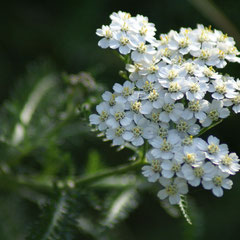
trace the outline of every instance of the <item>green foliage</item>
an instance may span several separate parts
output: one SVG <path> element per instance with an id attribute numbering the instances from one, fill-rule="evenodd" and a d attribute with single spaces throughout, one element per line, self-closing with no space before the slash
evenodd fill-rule
<path id="1" fill-rule="evenodd" d="M 88 159 L 86 167 L 86 175 L 88 174 L 92 174 L 97 172 L 98 171 L 102 168 L 102 165 L 99 153 L 97 151 L 93 150 L 92 150 L 89 152 Z"/>
<path id="2" fill-rule="evenodd" d="M 8 228 L 0 229 L 0 239 L 22 239 L 26 234 L 28 240 L 46 240 L 75 239 L 79 237 L 86 239 L 112 239 L 112 228 L 128 216 L 131 211 L 137 207 L 138 195 L 136 190 L 139 180 L 134 176 L 125 173 L 125 168 L 119 168 L 119 175 L 111 176 L 111 171 L 106 173 L 108 177 L 95 181 L 83 186 L 76 181 L 81 172 L 86 176 L 97 174 L 100 170 L 104 171 L 107 166 L 103 160 L 100 151 L 93 148 L 84 151 L 82 156 L 75 152 L 76 146 L 71 144 L 72 139 L 82 139 L 90 133 L 87 122 L 90 111 L 99 101 L 103 87 L 95 83 L 91 75 L 85 72 L 81 72 L 76 75 L 69 75 L 65 73 L 59 76 L 50 62 L 40 62 L 29 66 L 27 73 L 19 82 L 10 99 L 6 101 L 1 109 L 0 120 L 1 124 L 0 141 L 1 158 L 0 163 L 0 188 L 9 194 L 13 192 L 20 197 L 19 210 L 24 202 L 34 204 L 31 208 L 27 210 L 25 216 L 28 227 L 22 231 L 16 227 L 16 232 L 10 233 Z M 17 227 L 21 226 L 21 211 L 16 210 L 17 214 L 13 215 L 3 212 L 10 222 L 16 222 Z M 40 215 L 39 219 L 35 220 L 38 213 Z M 85 146 L 82 141 L 80 147 Z M 129 169 L 133 169 L 134 165 L 131 165 Z M 33 209 L 35 214 L 30 214 Z M 16 200 L 12 200 L 14 205 Z"/>
<path id="3" fill-rule="evenodd" d="M 136 208 L 137 204 L 137 193 L 135 189 L 136 188 L 131 187 L 133 188 L 126 189 L 121 192 L 118 193 L 118 194 L 111 203 L 108 211 L 107 212 L 105 220 L 104 219 L 103 224 L 107 226 L 112 227 L 121 220 L 127 217 L 129 212 L 130 211 L 135 208 Z"/>

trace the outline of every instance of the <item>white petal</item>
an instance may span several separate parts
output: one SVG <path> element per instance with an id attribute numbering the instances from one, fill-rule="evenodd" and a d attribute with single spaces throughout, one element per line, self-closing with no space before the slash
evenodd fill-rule
<path id="1" fill-rule="evenodd" d="M 154 157 L 157 158 L 161 157 L 161 153 L 163 153 L 158 149 L 153 149 L 151 152 Z"/>
<path id="2" fill-rule="evenodd" d="M 121 103 L 126 103 L 127 102 L 127 98 L 126 100 L 123 96 L 118 96 L 115 98 L 116 102 Z"/>
<path id="3" fill-rule="evenodd" d="M 108 126 L 115 129 L 116 128 L 120 125 L 119 124 L 114 118 L 109 118 L 106 122 L 107 126 Z"/>
<path id="4" fill-rule="evenodd" d="M 144 141 L 142 137 L 137 137 L 139 138 L 134 138 L 136 139 L 132 140 L 132 144 L 135 146 L 139 146 L 143 145 Z"/>
<path id="5" fill-rule="evenodd" d="M 206 118 L 206 114 L 203 112 L 199 112 L 195 114 L 196 118 L 197 118 L 202 121 Z"/>
<path id="6" fill-rule="evenodd" d="M 191 186 L 195 187 L 199 186 L 201 181 L 200 182 L 200 178 L 195 178 L 194 180 L 188 181 Z"/>
<path id="7" fill-rule="evenodd" d="M 105 38 L 101 39 L 98 43 L 98 47 L 99 45 L 100 47 L 105 49 L 109 47 L 109 40 L 108 40 Z"/>
<path id="8" fill-rule="evenodd" d="M 99 116 L 100 115 L 94 114 L 90 115 L 89 118 L 90 124 L 92 124 L 96 125 L 100 123 L 101 122 Z"/>
<path id="9" fill-rule="evenodd" d="M 111 98 L 112 97 L 112 93 L 108 91 L 107 91 L 103 93 L 102 96 L 103 100 L 105 101 L 109 101 Z"/>
<path id="10" fill-rule="evenodd" d="M 165 112 L 161 112 L 159 118 L 162 122 L 164 122 L 168 123 L 170 120 L 169 115 Z"/>
<path id="11" fill-rule="evenodd" d="M 219 197 L 223 196 L 223 189 L 220 187 L 214 187 L 212 190 L 213 194 L 218 197 Z"/>
<path id="12" fill-rule="evenodd" d="M 107 126 L 105 122 L 101 123 L 100 123 L 98 127 L 99 130 L 102 131 L 107 129 Z"/>
<path id="13" fill-rule="evenodd" d="M 122 145 L 124 144 L 124 140 L 120 137 L 116 138 L 114 138 L 113 141 L 113 146 L 117 146 Z"/>
<path id="14" fill-rule="evenodd" d="M 165 170 L 171 170 L 172 166 L 172 162 L 169 160 L 164 160 L 161 165 L 161 167 Z"/>
<path id="15" fill-rule="evenodd" d="M 148 181 L 151 182 L 155 182 L 159 179 L 160 175 L 159 173 L 154 173 L 153 175 L 149 176 Z"/>
<path id="16" fill-rule="evenodd" d="M 206 151 L 208 147 L 208 144 L 203 140 L 199 138 L 198 138 L 196 142 L 196 146 L 199 147 L 197 148 L 203 151 Z"/>
<path id="17" fill-rule="evenodd" d="M 211 135 L 208 137 L 208 143 L 211 144 L 219 145 L 220 142 L 219 139 Z"/>
<path id="18" fill-rule="evenodd" d="M 131 141 L 134 136 L 135 135 L 131 132 L 127 131 L 122 134 L 123 139 L 127 141 Z"/>
<path id="19" fill-rule="evenodd" d="M 169 185 L 171 182 L 171 180 L 163 177 L 160 177 L 159 180 L 160 184 L 165 187 Z"/>
<path id="20" fill-rule="evenodd" d="M 204 181 L 203 179 L 202 184 L 205 189 L 212 189 L 214 186 L 212 182 L 213 181 Z"/>
<path id="21" fill-rule="evenodd" d="M 115 131 L 112 129 L 107 129 L 106 134 L 107 139 L 111 140 L 115 138 Z"/>
<path id="22" fill-rule="evenodd" d="M 118 93 L 121 93 L 123 89 L 123 88 L 120 84 L 116 83 L 115 83 L 113 87 L 113 90 Z"/>
<path id="23" fill-rule="evenodd" d="M 230 114 L 230 113 L 229 109 L 225 108 L 221 110 L 220 115 L 221 118 L 225 118 L 229 116 Z"/>
<path id="24" fill-rule="evenodd" d="M 148 101 L 144 103 L 141 107 L 140 112 L 143 114 L 147 114 L 151 113 L 151 112 L 153 108 L 152 103 Z"/>
<path id="25" fill-rule="evenodd" d="M 232 180 L 228 179 L 224 179 L 223 182 L 222 187 L 226 189 L 231 189 L 233 184 Z"/>
<path id="26" fill-rule="evenodd" d="M 180 197 L 177 193 L 176 195 L 170 196 L 169 197 L 169 202 L 173 205 L 178 204 L 180 201 Z"/>
<path id="27" fill-rule="evenodd" d="M 132 119 L 130 118 L 126 117 L 121 120 L 120 121 L 121 125 L 124 126 L 128 126 L 132 121 Z"/>
<path id="28" fill-rule="evenodd" d="M 165 189 L 161 190 L 160 190 L 157 195 L 162 201 L 164 199 L 167 198 L 168 195 Z"/>
<path id="29" fill-rule="evenodd" d="M 126 55 L 126 54 L 130 53 L 131 50 L 130 49 L 128 46 L 120 46 L 119 48 L 119 52 L 124 55 Z"/>
<path id="30" fill-rule="evenodd" d="M 169 178 L 169 179 L 173 177 L 174 173 L 174 172 L 167 170 L 163 170 L 162 173 L 163 177 L 168 178 Z"/>
<path id="31" fill-rule="evenodd" d="M 173 153 L 169 152 L 161 152 L 161 156 L 160 154 L 161 158 L 166 159 L 171 159 L 173 157 Z"/>

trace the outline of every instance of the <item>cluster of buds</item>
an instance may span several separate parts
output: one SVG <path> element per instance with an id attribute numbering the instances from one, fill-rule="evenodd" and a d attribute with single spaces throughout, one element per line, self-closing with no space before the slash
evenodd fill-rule
<path id="1" fill-rule="evenodd" d="M 218 197 L 223 196 L 223 189 L 230 189 L 233 183 L 228 177 L 235 174 L 240 169 L 239 160 L 235 153 L 230 153 L 226 144 L 221 144 L 218 138 L 211 136 L 205 141 L 199 137 L 204 132 L 233 113 L 240 113 L 240 80 L 222 74 L 216 70 L 226 66 L 227 62 L 240 62 L 239 53 L 235 46 L 234 40 L 220 31 L 198 25 L 196 29 L 186 28 L 181 28 L 179 32 L 171 30 L 168 34 L 161 34 L 159 40 L 155 36 L 156 30 L 154 24 L 148 22 L 148 18 L 140 15 L 133 17 L 128 13 L 119 11 L 110 15 L 111 25 L 97 29 L 97 35 L 103 38 L 97 44 L 103 48 L 118 49 L 119 53 L 127 60 L 126 67 L 128 78 L 123 84 L 115 83 L 112 92 L 107 91 L 102 95 L 103 101 L 96 108 L 98 114 L 90 114 L 90 123 L 98 128 L 105 135 L 107 140 L 112 140 L 114 146 L 132 145 L 138 147 L 148 143 L 151 147 L 146 156 L 148 164 L 142 168 L 142 172 L 149 182 L 159 182 L 162 187 L 158 194 L 160 199 L 169 198 L 170 204 L 177 204 L 180 200 L 180 196 L 188 192 L 188 185 L 195 187 L 201 185 L 206 189 L 212 190 L 213 194 Z"/>

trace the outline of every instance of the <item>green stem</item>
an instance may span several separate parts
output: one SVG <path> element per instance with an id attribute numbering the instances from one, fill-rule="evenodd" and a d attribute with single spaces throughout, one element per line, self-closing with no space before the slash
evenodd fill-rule
<path id="1" fill-rule="evenodd" d="M 24 176 L 16 176 L 8 174 L 4 174 L 0 175 L 0 187 L 1 189 L 12 190 L 17 191 L 23 189 L 21 188 L 26 188 L 42 193 L 49 194 L 53 193 L 53 186 L 52 181 L 47 181 L 41 182 L 38 180 L 34 179 L 30 177 Z"/>
<path id="2" fill-rule="evenodd" d="M 131 62 L 131 58 L 129 54 L 125 55 L 121 55 L 118 51 L 113 51 L 115 55 L 119 58 L 126 64 L 130 64 Z"/>
<path id="3" fill-rule="evenodd" d="M 212 128 L 219 124 L 224 120 L 222 119 L 214 123 L 208 127 L 202 129 L 199 133 L 200 134 L 198 134 L 195 136 L 193 137 L 199 137 L 200 136 Z"/>
<path id="4" fill-rule="evenodd" d="M 62 189 L 66 189 L 70 187 L 70 186 L 74 186 L 78 187 L 83 185 L 87 185 L 104 178 L 109 177 L 115 175 L 123 174 L 133 170 L 135 170 L 146 164 L 145 162 L 145 158 L 142 157 L 140 160 L 121 166 L 104 170 L 95 174 L 87 176 L 79 177 L 74 178 L 65 182 L 60 181 L 56 182 L 57 186 Z M 25 176 L 17 177 L 12 175 L 8 175 L 4 174 L 5 175 L 0 175 L 0 186 L 1 188 L 14 189 L 19 189 L 19 187 L 26 187 L 33 190 L 40 192 L 49 194 L 53 192 L 54 186 L 54 185 L 51 179 L 48 181 L 40 182 L 37 180 L 30 177 Z"/>
<path id="5" fill-rule="evenodd" d="M 137 169 L 146 164 L 143 158 L 139 160 L 129 164 L 113 168 L 105 170 L 102 171 L 93 175 L 88 176 L 79 178 L 74 180 L 75 186 L 86 185 L 101 179 L 104 178 L 115 175 L 122 174 Z"/>

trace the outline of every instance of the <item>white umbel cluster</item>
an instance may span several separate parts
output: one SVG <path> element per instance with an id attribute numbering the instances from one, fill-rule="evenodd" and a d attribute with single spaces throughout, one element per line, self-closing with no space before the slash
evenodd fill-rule
<path id="1" fill-rule="evenodd" d="M 180 195 L 188 193 L 188 184 L 194 187 L 201 185 L 206 189 L 212 190 L 213 194 L 218 197 L 223 196 L 223 188 L 230 189 L 233 182 L 227 177 L 236 173 L 240 169 L 239 160 L 235 153 L 230 153 L 226 144 L 221 144 L 216 137 L 210 136 L 206 142 L 197 136 L 205 131 L 208 127 L 229 116 L 231 112 L 240 113 L 240 81 L 220 73 L 216 69 L 225 67 L 228 62 L 240 62 L 239 53 L 232 38 L 217 30 L 212 30 L 199 24 L 196 29 L 186 28 L 181 28 L 179 32 L 171 30 L 168 34 L 161 34 L 159 39 L 155 38 L 155 25 L 148 22 L 148 18 L 140 15 L 133 17 L 128 13 L 119 11 L 110 16 L 111 22 L 110 26 L 104 26 L 95 33 L 102 38 L 97 45 L 103 48 L 119 49 L 120 54 L 128 56 L 129 61 L 126 67 L 129 79 L 122 84 L 114 83 L 113 92 L 106 91 L 102 96 L 103 102 L 97 106 L 97 114 L 90 115 L 90 123 L 97 126 L 99 131 L 103 132 L 108 140 L 112 140 L 114 146 L 123 146 L 127 143 L 137 147 L 147 144 L 152 146 L 146 156 L 149 164 L 143 167 L 143 175 L 148 178 L 149 183 L 159 181 L 163 189 L 158 192 L 159 199 L 164 199 L 168 197 L 171 204 L 179 203 Z"/>

